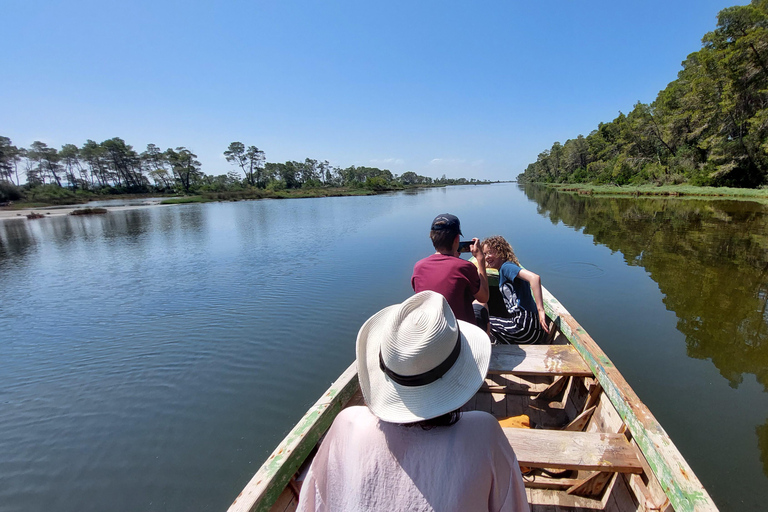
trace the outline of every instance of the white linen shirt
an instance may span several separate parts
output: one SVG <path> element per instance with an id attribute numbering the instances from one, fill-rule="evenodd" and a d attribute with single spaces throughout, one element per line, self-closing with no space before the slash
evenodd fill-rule
<path id="1" fill-rule="evenodd" d="M 359 512 L 363 511 L 472 512 L 476 511 L 505 512 L 528 512 L 529 508 L 517 459 L 496 419 L 488 413 L 476 411 L 464 412 L 460 420 L 452 426 L 424 430 L 418 426 L 408 427 L 381 421 L 364 406 L 346 408 L 337 416 L 312 463 L 301 490 L 298 511 Z"/>

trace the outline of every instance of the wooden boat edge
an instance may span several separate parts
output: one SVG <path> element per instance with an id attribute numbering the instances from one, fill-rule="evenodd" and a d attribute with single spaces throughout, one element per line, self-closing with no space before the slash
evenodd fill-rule
<path id="1" fill-rule="evenodd" d="M 718 510 L 711 498 L 661 425 L 632 389 L 607 356 L 586 331 L 551 293 L 542 286 L 546 312 L 569 342 L 580 354 L 590 368 L 635 441 L 675 511 Z M 268 511 L 340 411 L 359 389 L 356 365 L 354 361 L 308 411 L 275 450 L 234 501 L 227 512 Z"/>
<path id="2" fill-rule="evenodd" d="M 687 511 L 718 510 L 711 498 L 669 436 L 647 407 L 635 393 L 607 356 L 586 331 L 551 293 L 542 286 L 546 311 L 562 333 L 577 350 L 590 368 L 641 450 L 658 481 L 676 511 Z"/>
<path id="3" fill-rule="evenodd" d="M 359 388 L 356 362 L 353 362 L 306 413 L 278 446 L 245 487 L 229 508 L 227 512 L 251 512 L 269 510 L 304 461 L 346 403 L 350 400 Z"/>

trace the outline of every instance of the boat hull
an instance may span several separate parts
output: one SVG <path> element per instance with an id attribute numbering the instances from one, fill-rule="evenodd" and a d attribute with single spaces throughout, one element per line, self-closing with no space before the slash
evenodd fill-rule
<path id="1" fill-rule="evenodd" d="M 527 495 L 532 511 L 584 510 L 639 511 L 704 511 L 718 509 L 668 435 L 598 345 L 559 302 L 544 288 L 544 303 L 552 328 L 546 346 L 496 346 L 486 383 L 462 409 L 487 411 L 499 419 L 523 467 Z M 363 403 L 354 362 L 304 416 L 268 459 L 230 507 L 230 512 L 295 510 L 303 473 L 311 460 L 316 445 L 342 408 Z"/>

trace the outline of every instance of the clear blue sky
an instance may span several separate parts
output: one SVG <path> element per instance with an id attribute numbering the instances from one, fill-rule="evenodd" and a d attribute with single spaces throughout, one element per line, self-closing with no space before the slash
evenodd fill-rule
<path id="1" fill-rule="evenodd" d="M 206 174 L 222 174 L 232 169 L 221 154 L 233 140 L 261 148 L 270 162 L 316 158 L 338 166 L 361 165 L 381 167 L 398 174 L 409 170 L 428 176 L 512 179 L 554 142 L 585 134 L 622 112 L 629 112 L 637 101 L 650 102 L 676 76 L 683 58 L 701 47 L 701 37 L 716 27 L 716 15 L 721 9 L 748 1 L 698 0 L 591 1 L 587 0 L 427 1 L 183 1 L 67 1 L 3 0 L 0 10 L 0 133 L 25 148 L 38 139 L 52 146 L 121 137 L 141 153 L 150 142 L 163 148 L 186 146 L 198 155 Z"/>

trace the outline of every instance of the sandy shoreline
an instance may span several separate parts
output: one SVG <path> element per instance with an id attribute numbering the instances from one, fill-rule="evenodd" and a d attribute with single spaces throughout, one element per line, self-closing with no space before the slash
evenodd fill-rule
<path id="1" fill-rule="evenodd" d="M 9 209 L 0 209 L 0 221 L 19 219 L 27 221 L 26 215 L 33 213 L 38 213 L 48 217 L 52 217 L 68 215 L 73 211 L 77 209 L 83 209 L 90 206 L 85 205 L 71 205 L 67 206 L 58 206 L 15 210 Z M 115 206 L 98 206 L 98 208 L 105 208 L 108 212 L 139 209 L 162 206 L 170 206 L 157 203 L 149 203 L 151 204 Z M 33 221 L 37 219 L 30 219 Z"/>

